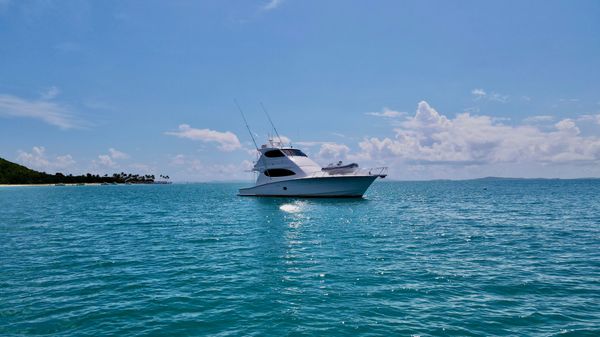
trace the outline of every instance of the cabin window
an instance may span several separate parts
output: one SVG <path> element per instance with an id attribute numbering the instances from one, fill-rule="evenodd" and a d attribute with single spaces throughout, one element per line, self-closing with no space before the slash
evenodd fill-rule
<path id="1" fill-rule="evenodd" d="M 282 149 L 281 151 L 285 153 L 286 155 L 291 156 L 298 156 L 307 157 L 307 155 L 300 150 L 296 149 Z"/>
<path id="2" fill-rule="evenodd" d="M 279 150 L 271 150 L 264 153 L 265 156 L 271 158 L 280 157 L 284 157 L 285 155 Z"/>
<path id="3" fill-rule="evenodd" d="M 264 174 L 269 177 L 281 177 L 294 175 L 296 174 L 292 171 L 287 169 L 268 169 L 264 171 Z"/>

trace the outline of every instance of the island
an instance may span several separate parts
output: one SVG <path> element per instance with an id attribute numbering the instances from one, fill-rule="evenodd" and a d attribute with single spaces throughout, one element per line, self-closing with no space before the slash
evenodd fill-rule
<path id="1" fill-rule="evenodd" d="M 160 178 L 164 180 L 156 181 L 154 175 L 144 175 L 121 172 L 110 175 L 106 174 L 102 176 L 101 175 L 88 173 L 84 175 L 80 175 L 64 174 L 59 172 L 52 174 L 36 171 L 4 159 L 0 157 L 0 184 L 5 185 L 35 185 L 44 184 L 53 185 L 73 184 L 77 185 L 86 184 L 166 184 L 170 183 L 169 176 L 160 174 Z"/>

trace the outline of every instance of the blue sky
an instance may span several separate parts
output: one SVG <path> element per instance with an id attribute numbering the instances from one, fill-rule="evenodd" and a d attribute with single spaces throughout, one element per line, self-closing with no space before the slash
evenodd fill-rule
<path id="1" fill-rule="evenodd" d="M 338 159 L 360 162 L 361 166 L 390 166 L 391 179 L 475 178 L 485 176 L 542 177 L 600 177 L 600 1 L 294 1 L 0 1 L 0 156 L 45 171 L 110 173 L 120 171 L 167 174 L 179 181 L 235 180 L 252 178 L 245 171 L 253 158 L 251 141 L 232 99 L 238 99 L 259 139 L 265 139 L 270 128 L 258 102 L 265 103 L 281 133 L 323 165 Z"/>

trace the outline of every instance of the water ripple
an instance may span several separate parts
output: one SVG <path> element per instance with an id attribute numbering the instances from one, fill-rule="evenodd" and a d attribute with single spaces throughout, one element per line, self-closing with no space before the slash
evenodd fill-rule
<path id="1" fill-rule="evenodd" d="M 554 181 L 503 181 L 375 183 L 365 200 L 258 198 L 235 197 L 238 184 L 207 184 L 146 186 L 33 187 L 0 189 L 0 241 L 2 245 L 0 284 L 0 336 L 194 335 L 209 334 L 218 336 L 245 335 L 489 335 L 590 336 L 600 335 L 600 181 L 594 180 Z"/>

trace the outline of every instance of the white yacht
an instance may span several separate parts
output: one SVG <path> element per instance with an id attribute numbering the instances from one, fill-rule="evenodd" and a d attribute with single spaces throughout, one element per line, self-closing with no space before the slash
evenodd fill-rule
<path id="1" fill-rule="evenodd" d="M 252 170 L 257 173 L 256 186 L 239 189 L 239 196 L 283 196 L 306 197 L 361 197 L 377 177 L 384 178 L 387 174 L 387 167 L 367 169 L 361 169 L 354 163 L 345 166 L 342 162 L 323 168 L 316 163 L 300 150 L 269 139 L 268 144 L 262 145 L 258 150 L 260 155 Z"/>

